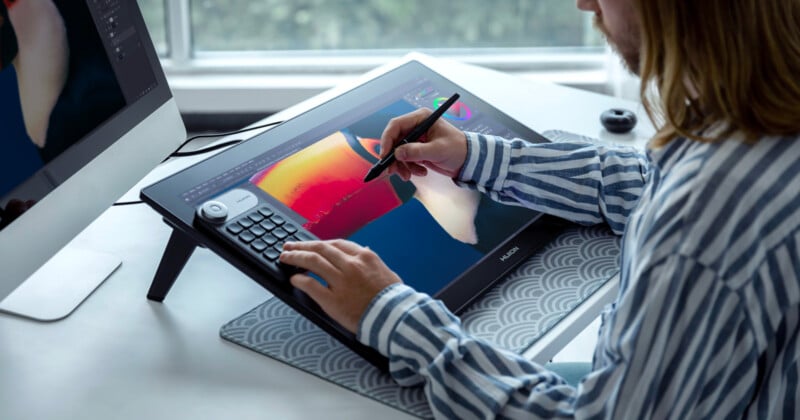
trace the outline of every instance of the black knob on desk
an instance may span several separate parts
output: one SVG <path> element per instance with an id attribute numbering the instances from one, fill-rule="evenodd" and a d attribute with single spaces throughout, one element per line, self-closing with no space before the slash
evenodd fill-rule
<path id="1" fill-rule="evenodd" d="M 611 132 L 620 134 L 629 132 L 634 128 L 637 122 L 636 114 L 629 110 L 618 108 L 614 108 L 603 112 L 600 117 L 600 120 L 605 129 Z"/>

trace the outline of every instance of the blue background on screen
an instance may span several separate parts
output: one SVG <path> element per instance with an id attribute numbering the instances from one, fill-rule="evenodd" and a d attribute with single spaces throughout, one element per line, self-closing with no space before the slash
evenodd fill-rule
<path id="1" fill-rule="evenodd" d="M 353 235 L 349 239 L 364 246 L 368 246 L 380 256 L 386 264 L 402 278 L 404 282 L 418 291 L 433 295 L 478 261 L 483 255 L 471 246 L 456 240 L 449 236 L 430 215 L 421 203 L 414 198 L 406 203 L 367 225 Z"/>

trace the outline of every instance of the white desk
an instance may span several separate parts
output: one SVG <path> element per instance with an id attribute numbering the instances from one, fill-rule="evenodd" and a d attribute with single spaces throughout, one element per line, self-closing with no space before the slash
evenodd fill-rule
<path id="1" fill-rule="evenodd" d="M 0 419 L 86 419 L 127 418 L 135 419 L 214 418 L 310 418 L 375 419 L 408 418 L 405 414 L 276 361 L 223 340 L 217 335 L 221 325 L 264 301 L 269 293 L 206 249 L 197 249 L 162 305 L 144 298 L 171 231 L 147 205 L 110 208 L 75 240 L 78 244 L 115 253 L 123 258 L 123 265 L 67 319 L 52 323 L 40 323 L 0 314 Z M 523 123 L 539 131 L 559 129 L 641 147 L 653 131 L 643 112 L 636 104 L 560 86 L 530 82 L 472 66 L 424 58 L 418 58 Z M 616 282 L 611 282 L 571 315 L 526 354 L 537 362 L 547 359 L 598 314 L 598 308 L 612 299 Z M 600 112 L 614 106 L 624 106 L 639 111 L 640 123 L 634 133 L 616 137 L 604 132 L 599 122 Z M 192 159 L 172 161 L 158 168 L 122 199 L 137 199 L 139 188 L 192 163 Z M 345 85 L 322 94 L 274 116 L 274 120 L 288 118 L 349 88 Z M 370 74 L 394 67 L 390 64 Z"/>

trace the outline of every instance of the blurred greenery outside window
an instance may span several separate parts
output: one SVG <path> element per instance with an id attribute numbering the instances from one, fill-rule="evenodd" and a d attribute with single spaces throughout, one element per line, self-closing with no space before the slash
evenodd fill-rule
<path id="1" fill-rule="evenodd" d="M 137 0 L 148 28 L 148 31 L 158 54 L 163 57 L 168 56 L 170 52 L 167 39 L 167 26 L 165 5 L 163 0 Z"/>
<path id="2" fill-rule="evenodd" d="M 180 109 L 185 113 L 259 114 L 279 111 L 332 87 L 352 80 L 367 71 L 413 51 L 487 67 L 529 78 L 558 83 L 604 93 L 616 92 L 615 75 L 604 40 L 592 26 L 591 15 L 577 10 L 574 1 L 560 0 L 307 0 L 137 0 Z"/>
<path id="3" fill-rule="evenodd" d="M 591 26 L 589 16 L 577 10 L 573 1 L 557 0 L 461 0 L 457 2 L 436 0 L 138 0 L 155 45 L 160 55 L 165 58 L 190 60 L 211 58 L 252 57 L 345 56 L 380 54 L 398 56 L 412 50 L 440 54 L 495 54 L 528 56 L 543 52 L 551 54 L 562 52 L 577 53 L 602 51 L 603 40 Z M 186 34 L 183 49 L 170 45 L 177 33 Z M 188 14 L 177 19 L 169 13 Z M 172 57 L 173 52 L 182 53 L 186 57 Z M 176 23 L 189 27 L 173 28 Z"/>

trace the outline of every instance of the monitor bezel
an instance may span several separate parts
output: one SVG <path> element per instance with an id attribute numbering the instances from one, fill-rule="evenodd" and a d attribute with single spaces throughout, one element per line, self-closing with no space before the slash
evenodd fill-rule
<path id="1" fill-rule="evenodd" d="M 31 208 L 0 231 L 0 267 L 4 268 L 0 282 L 0 300 L 5 298 L 27 280 L 119 198 L 128 191 L 158 164 L 186 138 L 186 131 L 137 2 L 133 0 L 127 0 L 125 6 L 130 13 L 142 42 L 149 66 L 156 80 L 156 86 L 134 102 L 130 103 L 38 171 L 33 177 L 44 176 L 54 182 L 53 188 Z M 14 189 L 5 196 L 13 195 Z"/>

